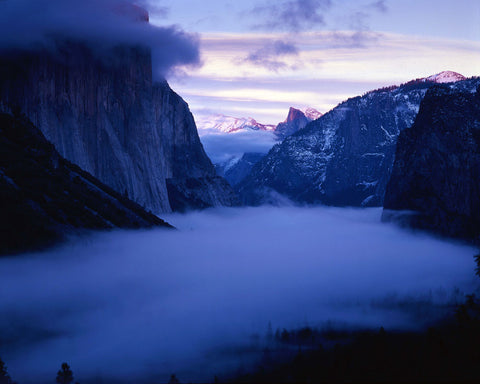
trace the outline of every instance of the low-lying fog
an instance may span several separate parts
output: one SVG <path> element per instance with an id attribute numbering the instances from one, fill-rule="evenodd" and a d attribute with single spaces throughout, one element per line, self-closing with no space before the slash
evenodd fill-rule
<path id="1" fill-rule="evenodd" d="M 475 289 L 473 248 L 403 231 L 391 225 L 380 223 L 381 209 L 360 210 L 329 208 L 262 208 L 218 209 L 182 215 L 170 215 L 166 218 L 180 230 L 121 231 L 91 236 L 47 252 L 0 259 L 0 357 L 6 362 L 10 375 L 21 384 L 53 382 L 62 362 L 69 362 L 79 383 L 112 378 L 166 382 L 174 372 L 182 382 L 212 380 L 214 376 L 247 368 L 251 358 L 265 346 L 265 334 L 270 321 L 273 328 L 323 327 L 327 324 L 356 327 L 417 328 L 434 319 L 439 304 L 452 304 Z"/>

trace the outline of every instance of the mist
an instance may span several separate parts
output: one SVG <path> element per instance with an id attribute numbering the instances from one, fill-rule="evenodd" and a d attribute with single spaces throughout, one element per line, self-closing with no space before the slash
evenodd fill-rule
<path id="1" fill-rule="evenodd" d="M 252 130 L 248 129 L 230 133 L 226 133 L 204 129 L 199 131 L 200 139 L 207 154 L 214 164 L 223 163 L 233 158 L 240 158 L 243 154 L 248 152 L 263 153 L 267 153 L 273 146 L 279 142 L 278 138 L 273 131 Z"/>
<path id="2" fill-rule="evenodd" d="M 257 208 L 222 208 L 164 217 L 179 230 L 117 231 L 80 238 L 47 252 L 27 254 L 0 259 L 0 355 L 7 364 L 11 377 L 22 384 L 52 382 L 62 362 L 69 362 L 77 381 L 83 383 L 114 379 L 118 382 L 166 382 L 174 372 L 182 382 L 212 381 L 214 377 L 247 369 L 261 354 L 269 321 L 274 330 L 307 326 L 320 328 L 330 325 L 355 328 L 421 329 L 451 310 L 448 306 L 463 300 L 463 295 L 474 291 L 477 283 L 474 273 L 474 248 L 399 229 L 392 225 L 380 223 L 381 209 L 300 208 L 294 207 L 261 207 Z"/>

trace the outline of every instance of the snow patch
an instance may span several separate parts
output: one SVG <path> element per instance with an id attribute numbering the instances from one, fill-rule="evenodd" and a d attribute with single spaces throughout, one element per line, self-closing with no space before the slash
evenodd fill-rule
<path id="1" fill-rule="evenodd" d="M 466 77 L 456 72 L 450 71 L 444 71 L 437 74 L 430 76 L 426 78 L 426 81 L 429 81 L 437 83 L 448 83 L 466 80 Z"/>

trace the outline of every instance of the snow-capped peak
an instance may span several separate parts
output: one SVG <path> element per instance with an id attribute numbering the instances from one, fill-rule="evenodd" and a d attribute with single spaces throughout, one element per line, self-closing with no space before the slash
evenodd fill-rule
<path id="1" fill-rule="evenodd" d="M 245 129 L 258 130 L 270 131 L 274 130 L 275 126 L 271 125 L 267 125 L 259 123 L 254 119 L 250 117 L 243 118 L 239 118 L 228 116 L 221 114 L 215 114 L 217 115 L 212 115 L 198 119 L 196 123 L 199 130 L 212 130 L 226 133 L 230 133 Z"/>
<path id="2" fill-rule="evenodd" d="M 465 79 L 467 78 L 457 72 L 449 71 L 444 71 L 437 74 L 430 76 L 426 78 L 426 81 L 429 81 L 437 83 L 448 83 L 460 81 Z"/>

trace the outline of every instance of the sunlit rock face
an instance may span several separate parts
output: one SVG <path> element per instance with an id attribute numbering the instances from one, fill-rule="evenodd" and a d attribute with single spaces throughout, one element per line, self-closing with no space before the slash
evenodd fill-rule
<path id="1" fill-rule="evenodd" d="M 202 190 L 197 191 L 194 199 L 202 201 L 201 206 L 231 205 L 236 202 L 233 190 L 221 196 L 208 193 L 210 188 L 217 189 L 215 171 L 200 142 L 194 121 L 187 104 L 171 90 L 166 82 L 156 83 L 152 81 L 151 55 L 149 49 L 118 47 L 107 52 L 91 48 L 79 43 L 65 42 L 49 50 L 3 55 L 0 61 L 0 99 L 2 103 L 17 106 L 21 109 L 54 145 L 60 154 L 114 189 L 154 212 L 167 212 L 172 210 L 165 180 L 170 179 L 174 182 L 189 178 L 209 178 Z"/>
<path id="2" fill-rule="evenodd" d="M 253 167 L 252 171 L 236 188 L 243 201 L 248 204 L 256 205 L 266 202 L 274 203 L 280 194 L 295 202 L 314 204 L 319 203 L 342 206 L 382 206 L 386 187 L 391 174 L 394 161 L 396 143 L 399 133 L 412 125 L 418 112 L 420 103 L 426 92 L 435 82 L 424 79 L 419 79 L 398 87 L 390 87 L 370 92 L 364 95 L 347 100 L 274 147 L 260 162 Z M 475 88 L 475 79 L 451 83 L 450 87 L 463 88 Z"/>
<path id="3" fill-rule="evenodd" d="M 285 121 L 278 124 L 275 129 L 275 133 L 279 138 L 283 139 L 304 128 L 313 119 L 309 117 L 303 112 L 297 109 L 290 107 L 288 115 Z M 314 111 L 313 108 L 309 110 Z"/>
<path id="4" fill-rule="evenodd" d="M 421 104 L 419 113 L 412 127 L 402 132 L 398 139 L 395 162 L 392 175 L 387 187 L 385 199 L 385 210 L 383 216 L 385 220 L 396 218 L 411 226 L 435 231 L 443 235 L 480 240 L 480 86 L 472 93 L 441 86 L 430 89 Z M 394 211 L 405 210 L 410 212 L 400 215 Z"/>

